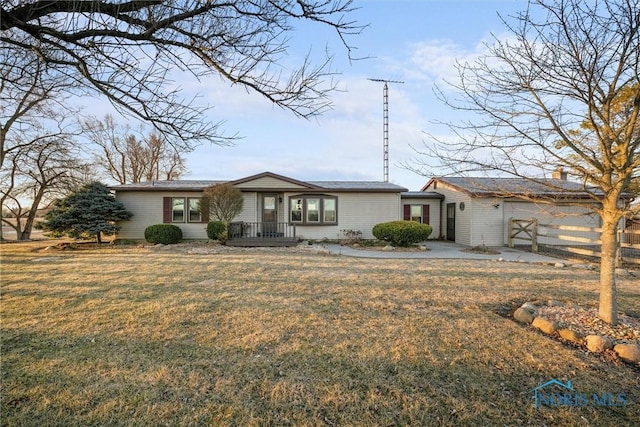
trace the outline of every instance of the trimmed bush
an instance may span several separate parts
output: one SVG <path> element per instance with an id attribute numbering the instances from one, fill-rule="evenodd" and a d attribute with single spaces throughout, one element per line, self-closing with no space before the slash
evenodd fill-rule
<path id="1" fill-rule="evenodd" d="M 210 221 L 207 225 L 207 235 L 210 240 L 215 240 L 226 241 L 226 224 L 221 221 Z"/>
<path id="2" fill-rule="evenodd" d="M 144 234 L 146 242 L 157 244 L 172 244 L 179 243 L 182 238 L 182 231 L 178 226 L 171 224 L 157 224 L 149 226 L 145 230 Z"/>
<path id="3" fill-rule="evenodd" d="M 427 224 L 423 224 L 413 221 L 392 221 L 390 222 L 382 223 L 375 225 L 372 231 L 373 235 L 378 239 L 388 242 L 395 246 L 406 247 L 425 240 L 432 234 L 432 227 Z"/>

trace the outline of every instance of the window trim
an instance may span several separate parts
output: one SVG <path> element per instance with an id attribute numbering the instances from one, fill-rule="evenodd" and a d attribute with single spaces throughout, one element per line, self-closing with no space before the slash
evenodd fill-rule
<path id="1" fill-rule="evenodd" d="M 338 224 L 338 197 L 336 196 L 317 194 L 304 194 L 300 195 L 290 196 L 288 199 L 288 219 L 290 224 L 297 225 L 309 225 L 313 226 L 317 225 L 324 226 Z M 318 221 L 313 221 L 309 220 L 309 215 L 308 200 L 318 200 L 318 204 L 317 208 L 318 214 Z M 333 208 L 329 211 L 325 211 L 325 200 L 333 200 Z M 326 221 L 326 212 L 333 212 L 334 221 Z M 300 212 L 301 220 L 293 220 L 293 212 Z M 301 200 L 301 210 L 294 210 L 293 207 L 297 204 L 297 200 Z"/>

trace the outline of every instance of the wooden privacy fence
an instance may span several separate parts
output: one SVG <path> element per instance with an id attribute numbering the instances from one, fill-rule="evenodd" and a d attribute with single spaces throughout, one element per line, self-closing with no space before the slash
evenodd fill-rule
<path id="1" fill-rule="evenodd" d="M 508 247 L 514 247 L 517 240 L 530 242 L 532 252 L 538 252 L 540 245 L 551 247 L 555 250 L 576 254 L 597 257 L 601 255 L 600 249 L 601 243 L 599 238 L 602 228 L 565 225 L 539 224 L 536 219 L 517 219 L 511 218 L 509 222 Z M 618 259 L 627 263 L 640 264 L 640 226 L 618 230 Z"/>

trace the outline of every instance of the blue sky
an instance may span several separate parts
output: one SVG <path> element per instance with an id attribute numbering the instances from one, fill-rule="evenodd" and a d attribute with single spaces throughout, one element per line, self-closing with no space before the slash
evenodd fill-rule
<path id="1" fill-rule="evenodd" d="M 454 60 L 466 61 L 483 52 L 483 41 L 489 40 L 492 33 L 499 37 L 506 31 L 497 14 L 508 16 L 526 6 L 526 2 L 521 0 L 356 0 L 354 5 L 361 8 L 352 15 L 359 23 L 369 25 L 360 35 L 350 38 L 348 42 L 357 48 L 353 56 L 368 58 L 349 63 L 346 51 L 335 34 L 317 26 L 304 26 L 292 35 L 292 45 L 284 61 L 298 64 L 308 50 L 320 56 L 327 47 L 335 55 L 334 66 L 341 91 L 332 95 L 333 109 L 314 120 L 297 119 L 292 113 L 273 106 L 266 100 L 216 78 L 195 82 L 181 82 L 183 87 L 213 106 L 209 116 L 213 122 L 224 120 L 223 130 L 228 134 L 238 133 L 242 138 L 232 147 L 209 145 L 201 146 L 187 156 L 188 173 L 184 179 L 236 179 L 267 171 L 302 180 L 383 180 L 383 84 L 367 80 L 373 78 L 405 81 L 389 85 L 389 180 L 412 190 L 419 190 L 429 179 L 402 166 L 416 159 L 425 160 L 413 148 L 420 149 L 428 133 L 447 139 L 447 130 L 434 124 L 439 120 L 451 120 L 451 114 L 433 94 L 434 84 L 455 76 Z"/>

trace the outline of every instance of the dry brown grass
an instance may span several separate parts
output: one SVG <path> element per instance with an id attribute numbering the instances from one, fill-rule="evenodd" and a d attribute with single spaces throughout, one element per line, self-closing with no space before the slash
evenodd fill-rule
<path id="1" fill-rule="evenodd" d="M 597 302 L 597 272 L 522 264 L 481 261 L 398 260 L 360 259 L 297 253 L 265 252 L 207 255 L 192 255 L 163 250 L 122 247 L 77 251 L 41 251 L 42 243 L 2 245 L 2 373 L 2 425 L 386 425 L 634 425 L 640 418 L 640 369 L 608 360 L 562 344 L 495 314 L 513 302 L 535 299 L 569 300 L 588 306 Z M 625 393 L 630 404 L 616 408 L 533 408 L 531 389 L 552 378 L 571 380 L 580 393 Z M 619 306 L 630 313 L 640 314 L 639 282 L 626 278 L 619 281 Z"/>

